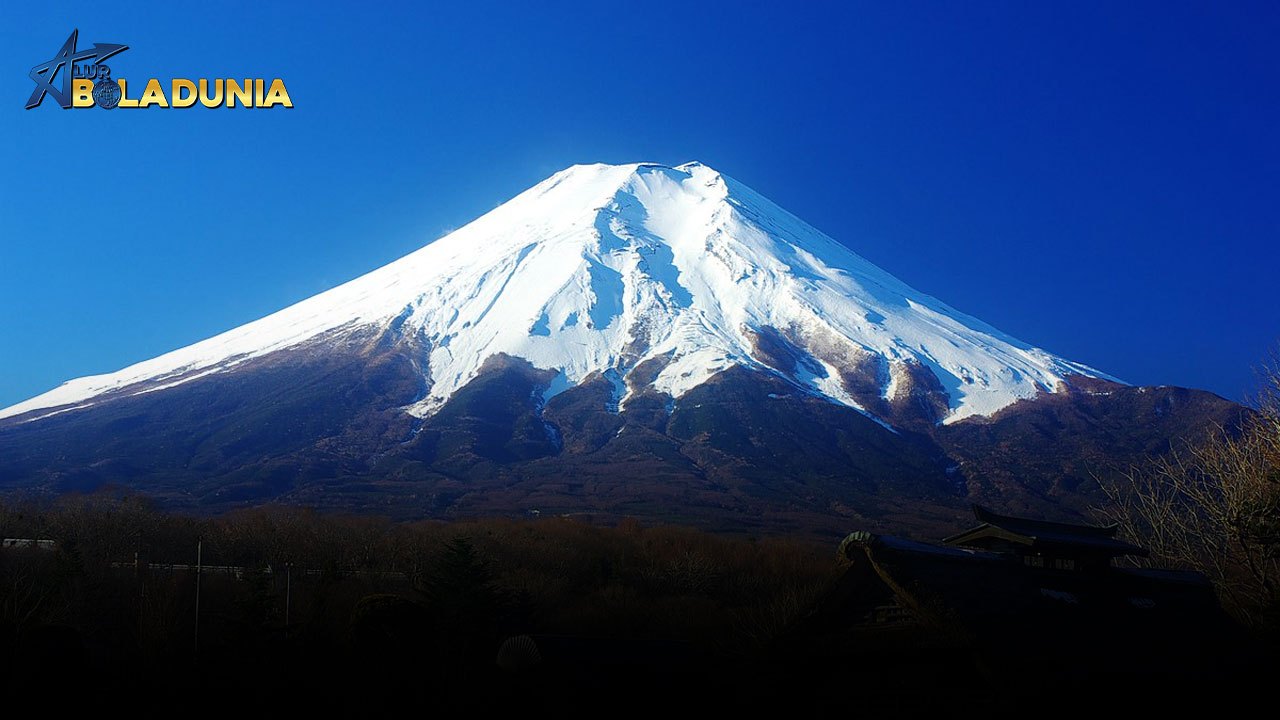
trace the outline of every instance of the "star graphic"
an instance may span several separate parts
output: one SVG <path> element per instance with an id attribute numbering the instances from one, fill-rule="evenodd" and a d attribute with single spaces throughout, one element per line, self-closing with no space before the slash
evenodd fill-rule
<path id="1" fill-rule="evenodd" d="M 77 52 L 76 47 L 78 28 L 70 35 L 59 51 L 51 60 L 33 67 L 28 75 L 37 85 L 26 105 L 27 109 L 38 106 L 46 94 L 51 95 L 63 109 L 71 106 L 71 92 L 72 68 L 63 66 L 72 65 L 78 61 L 96 57 L 99 63 L 124 50 L 128 49 L 128 45 L 100 43 L 95 43 L 93 49 L 88 49 Z M 62 90 L 56 88 L 51 84 L 59 69 L 63 69 Z"/>

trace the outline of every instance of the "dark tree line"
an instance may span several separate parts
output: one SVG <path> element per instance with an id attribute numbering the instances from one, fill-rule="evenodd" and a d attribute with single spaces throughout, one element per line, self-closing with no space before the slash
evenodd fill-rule
<path id="1" fill-rule="evenodd" d="M 212 703 L 231 702 L 218 688 L 235 688 L 234 699 L 264 707 L 342 707 L 354 715 L 388 713 L 407 697 L 430 696 L 437 707 L 463 708 L 507 699 L 495 658 L 504 639 L 523 634 L 603 639 L 620 643 L 653 643 L 676 654 L 748 659 L 765 654 L 772 638 L 818 595 L 836 570 L 831 548 L 779 539 L 727 538 L 680 527 L 644 527 L 632 521 L 610 529 L 564 519 L 398 524 L 380 518 L 321 515 L 291 508 L 263 508 L 210 519 L 161 513 L 142 499 L 102 494 L 43 503 L 0 504 L 0 536 L 55 540 L 54 548 L 10 548 L 0 552 L 0 658 L 14 687 L 34 688 L 52 681 L 154 698 L 197 693 Z M 196 554 L 199 543 L 202 567 L 198 613 L 194 569 Z M 53 691 L 50 702 L 72 700 Z"/>

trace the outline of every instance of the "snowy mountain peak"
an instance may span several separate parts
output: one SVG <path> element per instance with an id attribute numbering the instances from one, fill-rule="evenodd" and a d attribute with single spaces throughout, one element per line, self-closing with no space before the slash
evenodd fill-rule
<path id="1" fill-rule="evenodd" d="M 375 330 L 417 357 L 428 389 L 406 412 L 427 417 L 476 376 L 488 359 L 505 353 L 555 373 L 547 398 L 599 373 L 614 382 L 621 407 L 635 393 L 651 389 L 678 397 L 728 367 L 742 366 L 786 377 L 798 387 L 892 423 L 906 412 L 923 412 L 934 423 L 993 413 L 1019 399 L 1061 390 L 1069 375 L 1106 376 L 1022 343 L 913 289 L 738 182 L 698 162 L 673 167 L 655 163 L 575 165 L 557 173 L 466 226 L 382 268 L 264 318 L 196 344 L 106 375 L 82 378 L 0 412 L 0 418 L 48 409 L 32 418 L 189 382 L 210 373 L 232 372 L 254 358 Z M 632 372 L 644 364 L 644 378 Z"/>

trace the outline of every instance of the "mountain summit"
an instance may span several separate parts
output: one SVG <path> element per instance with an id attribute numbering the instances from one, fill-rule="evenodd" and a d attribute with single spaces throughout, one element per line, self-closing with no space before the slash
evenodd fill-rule
<path id="1" fill-rule="evenodd" d="M 51 391 L 0 411 L 0 418 L 22 415 L 28 420 L 175 387 L 217 373 L 230 373 L 255 358 L 304 346 L 311 352 L 373 332 L 408 350 L 422 371 L 422 392 L 403 408 L 418 418 L 431 417 L 495 357 L 518 358 L 553 374 L 542 392 L 544 400 L 597 375 L 613 384 L 616 407 L 623 407 L 638 390 L 651 389 L 676 399 L 734 365 L 778 375 L 795 386 L 891 424 L 947 423 L 992 414 L 1018 400 L 1062 391 L 1073 376 L 1113 379 L 1024 343 L 913 289 L 734 179 L 697 162 L 671 167 L 655 164 L 579 165 L 564 169 L 466 226 L 378 270 L 242 327 L 111 374 L 75 379 Z"/>

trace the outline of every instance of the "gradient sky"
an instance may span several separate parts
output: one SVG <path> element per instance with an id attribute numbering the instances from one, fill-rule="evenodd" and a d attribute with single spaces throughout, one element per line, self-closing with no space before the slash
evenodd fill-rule
<path id="1" fill-rule="evenodd" d="M 1280 336 L 1276 275 L 1280 265 L 1280 9 L 1276 3 L 838 3 L 829 5 L 784 3 L 362 3 L 343 10 L 324 3 L 88 3 L 80 5 L 6 3 L 0 19 L 0 407 L 22 400 L 73 377 L 109 372 L 240 325 L 372 270 L 464 224 L 568 164 L 702 161 L 744 182 L 908 283 L 1025 341 L 1135 383 L 1198 386 L 1239 401 Z M 103 41 L 131 46 L 107 64 L 129 79 L 282 77 L 297 107 L 292 110 L 61 110 L 51 101 L 26 111 L 30 68 L 51 58 L 76 27 L 81 48 Z"/>

